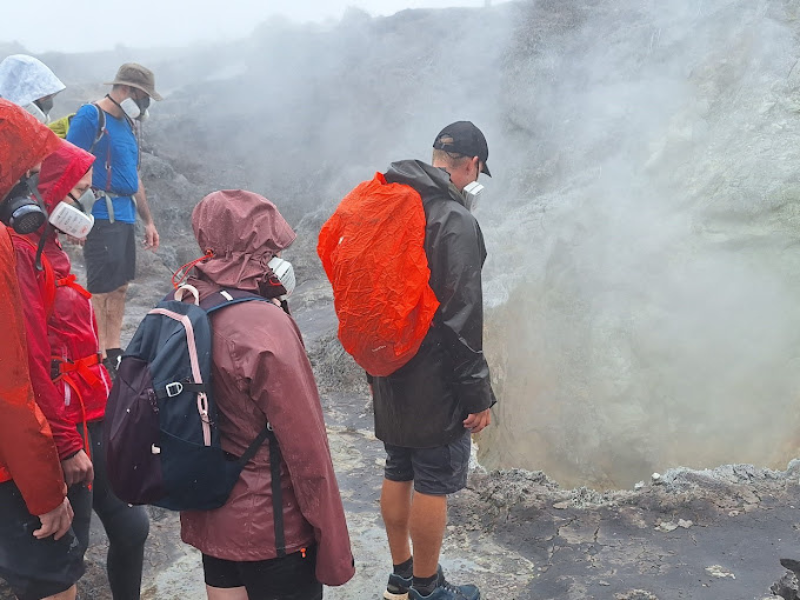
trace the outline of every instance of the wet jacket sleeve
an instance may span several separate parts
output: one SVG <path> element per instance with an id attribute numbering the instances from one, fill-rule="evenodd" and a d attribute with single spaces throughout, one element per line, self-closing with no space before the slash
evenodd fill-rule
<path id="1" fill-rule="evenodd" d="M 47 419 L 61 460 L 72 456 L 82 449 L 83 441 L 75 426 L 66 415 L 63 396 L 52 382 L 50 375 L 51 355 L 47 332 L 47 313 L 35 266 L 35 251 L 31 248 L 21 247 L 15 244 L 17 263 L 17 271 L 24 315 L 26 334 L 28 346 L 29 370 L 36 401 Z"/>
<path id="2" fill-rule="evenodd" d="M 0 330 L 0 363 L 3 372 L 0 378 L 0 482 L 12 478 L 19 489 L 30 513 L 36 515 L 42 515 L 56 508 L 63 502 L 66 492 L 61 466 L 48 424 L 35 402 L 29 377 L 25 331 L 15 268 L 15 262 L 10 242 L 4 232 L 0 232 L 4 237 L 0 249 L 0 313 L 3 319 L 3 326 Z"/>
<path id="3" fill-rule="evenodd" d="M 452 362 L 454 391 L 465 411 L 470 414 L 479 413 L 491 407 L 496 401 L 491 385 L 488 365 L 483 352 L 482 342 L 483 332 L 483 303 L 481 271 L 486 254 L 482 234 L 476 220 L 465 210 L 449 210 L 445 209 L 442 214 L 429 216 L 429 223 L 426 236 L 426 246 L 431 272 L 431 286 L 440 302 L 440 307 L 434 322 L 441 330 L 447 354 Z"/>
<path id="4" fill-rule="evenodd" d="M 272 327 L 265 345 L 269 349 L 262 349 L 257 358 L 252 377 L 252 389 L 257 391 L 254 399 L 273 427 L 303 515 L 313 528 L 317 545 L 317 577 L 324 585 L 339 586 L 351 579 L 355 572 L 345 515 L 329 449 L 327 434 L 316 384 L 296 325 L 288 317 L 282 320 L 282 327 Z"/>

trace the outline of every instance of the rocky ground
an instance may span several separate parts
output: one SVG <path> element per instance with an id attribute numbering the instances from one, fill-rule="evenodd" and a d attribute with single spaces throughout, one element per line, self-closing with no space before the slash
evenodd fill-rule
<path id="1" fill-rule="evenodd" d="M 486 472 L 475 463 L 467 489 L 453 497 L 442 564 L 454 580 L 479 584 L 486 600 L 593 600 L 772 599 L 770 588 L 785 572 L 778 559 L 798 556 L 796 539 L 800 518 L 796 505 L 800 488 L 800 460 L 781 473 L 741 464 L 706 471 L 672 470 L 629 491 L 596 492 L 587 488 L 563 489 L 543 473 L 514 470 Z M 308 283 L 299 289 L 294 305 L 321 388 L 331 447 L 348 516 L 357 567 L 357 577 L 343 588 L 326 590 L 326 599 L 370 600 L 379 598 L 390 564 L 378 508 L 383 456 L 381 443 L 374 438 L 367 392 L 357 368 L 342 352 L 334 337 L 334 317 L 324 285 Z M 150 600 L 193 600 L 205 597 L 198 554 L 180 542 L 177 515 L 151 507 L 151 535 L 148 542 L 143 598 Z M 110 600 L 104 572 L 105 541 L 101 528 L 95 525 L 93 547 L 87 556 L 88 574 L 80 584 L 82 600 Z M 157 298 L 164 290 L 166 279 L 144 280 L 132 299 L 125 332 L 132 334 L 137 317 L 150 307 L 144 298 Z"/>
<path id="2" fill-rule="evenodd" d="M 651 2 L 627 0 L 539 1 L 503 3 L 489 11 L 405 11 L 391 18 L 370 20 L 355 12 L 334 31 L 259 29 L 251 39 L 230 46 L 173 54 L 122 49 L 108 56 L 45 56 L 70 87 L 58 100 L 66 111 L 103 93 L 99 86 L 123 60 L 139 60 L 153 67 L 169 93 L 146 128 L 142 171 L 163 241 L 158 254 L 140 253 L 140 278 L 130 287 L 125 336 L 168 288 L 171 271 L 199 255 L 187 226 L 191 207 L 207 192 L 226 186 L 250 188 L 275 200 L 301 234 L 288 254 L 303 282 L 292 302 L 318 378 L 359 570 L 354 580 L 326 598 L 378 599 L 390 564 L 378 511 L 383 451 L 374 436 L 364 377 L 337 345 L 330 296 L 314 254 L 315 234 L 337 198 L 391 160 L 427 154 L 432 133 L 452 119 L 452 90 L 480 81 L 460 109 L 488 132 L 496 177 L 480 216 L 490 253 L 486 267 L 487 351 L 501 398 L 494 429 L 478 440 L 486 464 L 528 466 L 531 470 L 472 471 L 468 488 L 453 498 L 443 564 L 454 580 L 476 582 L 488 600 L 762 600 L 776 594 L 795 600 L 798 581 L 778 560 L 797 559 L 799 462 L 777 472 L 740 464 L 702 471 L 675 469 L 621 492 L 561 487 L 537 468 L 560 480 L 627 488 L 649 471 L 690 461 L 712 466 L 736 459 L 783 466 L 796 452 L 798 347 L 798 157 L 800 69 L 796 68 L 800 8 L 789 0 L 722 0 Z M 144 585 L 148 600 L 204 598 L 198 555 L 180 543 L 175 515 L 153 509 Z M 108 600 L 102 530 L 96 529 L 81 600 Z M 534 400 L 537 422 L 529 422 Z M 447 60 L 462 51 L 464 61 Z"/>

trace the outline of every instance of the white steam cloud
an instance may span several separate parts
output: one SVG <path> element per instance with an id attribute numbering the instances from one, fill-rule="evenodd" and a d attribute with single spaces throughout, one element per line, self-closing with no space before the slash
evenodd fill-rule
<path id="1" fill-rule="evenodd" d="M 481 440 L 483 460 L 490 466 L 519 466 L 543 470 L 565 484 L 629 485 L 657 470 L 680 465 L 699 467 L 740 461 L 778 467 L 797 454 L 800 393 L 800 286 L 797 282 L 800 123 L 797 117 L 797 46 L 790 25 L 792 8 L 780 2 L 671 0 L 662 2 L 596 2 L 569 9 L 547 1 L 531 6 L 531 41 L 524 67 L 509 88 L 512 99 L 527 89 L 531 104 L 511 106 L 512 122 L 536 139 L 535 161 L 527 152 L 529 184 L 518 197 L 500 205 L 505 214 L 482 214 L 491 252 L 485 288 L 490 300 L 488 351 L 502 399 L 496 410 L 497 424 Z M 525 179 L 521 158 L 530 146 L 514 147 L 509 159 Z"/>

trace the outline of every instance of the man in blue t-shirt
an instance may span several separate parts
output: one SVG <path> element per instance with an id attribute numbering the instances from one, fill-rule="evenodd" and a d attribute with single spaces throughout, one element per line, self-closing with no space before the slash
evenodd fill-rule
<path id="1" fill-rule="evenodd" d="M 150 99 L 161 100 L 161 96 L 155 91 L 154 75 L 150 70 L 136 63 L 126 63 L 119 68 L 110 93 L 96 103 L 81 107 L 70 123 L 66 140 L 96 155 L 92 186 L 99 197 L 93 208 L 95 223 L 83 247 L 87 270 L 87 289 L 91 292 L 98 325 L 100 349 L 104 362 L 114 377 L 121 354 L 121 331 L 128 283 L 135 278 L 136 247 L 134 230 L 137 210 L 145 226 L 145 247 L 155 251 L 159 245 L 159 239 L 139 173 L 140 149 L 135 130 L 136 122 L 145 118 Z"/>

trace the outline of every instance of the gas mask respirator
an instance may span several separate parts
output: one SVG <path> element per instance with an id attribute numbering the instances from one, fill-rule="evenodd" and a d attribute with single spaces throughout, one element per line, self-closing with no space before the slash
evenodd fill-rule
<path id="1" fill-rule="evenodd" d="M 22 178 L 0 204 L 0 221 L 18 233 L 24 235 L 32 233 L 41 227 L 48 218 L 43 203 L 37 189 L 38 176 L 31 176 Z"/>
<path id="2" fill-rule="evenodd" d="M 146 120 L 149 116 L 148 108 L 150 104 L 150 97 L 145 97 L 138 100 L 128 97 L 119 104 L 120 107 L 130 119 L 142 121 Z"/>
<path id="3" fill-rule="evenodd" d="M 476 181 L 469 184 L 463 188 L 463 194 L 465 201 L 465 206 L 470 212 L 474 212 L 476 206 L 480 196 L 485 188 L 478 182 Z"/>
<path id="4" fill-rule="evenodd" d="M 293 266 L 290 262 L 276 256 L 269 261 L 268 265 L 280 282 L 286 291 L 286 294 L 280 297 L 280 299 L 286 299 L 293 291 L 296 285 L 296 281 Z"/>
<path id="5" fill-rule="evenodd" d="M 59 203 L 50 214 L 48 220 L 50 224 L 58 230 L 67 235 L 81 240 L 85 239 L 92 228 L 94 223 L 94 218 L 91 213 L 92 207 L 96 199 L 91 189 L 87 189 L 80 197 L 76 199 L 70 192 L 70 196 L 77 206 L 65 201 Z"/>

